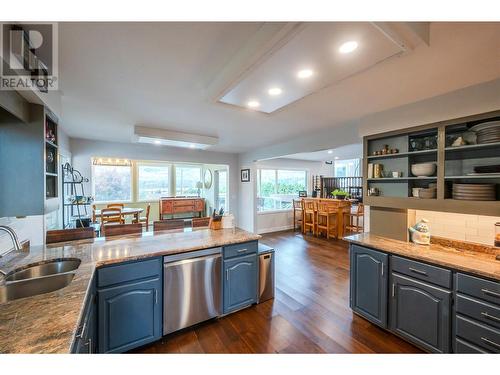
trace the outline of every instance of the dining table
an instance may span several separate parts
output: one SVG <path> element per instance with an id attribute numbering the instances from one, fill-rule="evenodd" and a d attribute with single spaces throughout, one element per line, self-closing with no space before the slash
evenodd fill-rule
<path id="1" fill-rule="evenodd" d="M 125 208 L 121 208 L 121 212 L 122 216 L 133 215 L 134 217 L 133 221 L 135 222 L 139 222 L 140 215 L 144 210 L 143 208 L 123 207 Z M 95 210 L 95 214 L 96 218 L 102 216 L 101 211 L 102 210 Z M 110 213 L 105 215 L 106 216 L 114 216 L 117 214 L 115 213 Z M 114 207 L 109 207 L 112 208 Z"/>
<path id="2" fill-rule="evenodd" d="M 327 202 L 335 206 L 337 211 L 337 238 L 342 239 L 344 235 L 344 214 L 350 213 L 351 207 L 351 202 L 345 199 L 323 198 L 302 198 L 303 201 L 310 200 L 314 200 L 318 202 Z M 305 228 L 303 225 L 303 231 L 305 234 Z M 305 215 L 304 210 L 302 215 Z M 303 216 L 303 223 L 305 218 Z"/>

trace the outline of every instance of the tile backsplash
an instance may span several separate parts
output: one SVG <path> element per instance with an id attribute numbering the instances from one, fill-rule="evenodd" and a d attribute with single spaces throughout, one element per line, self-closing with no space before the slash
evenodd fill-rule
<path id="1" fill-rule="evenodd" d="M 29 239 L 31 245 L 39 245 L 43 244 L 44 238 L 44 215 L 38 215 L 36 216 L 29 216 L 24 218 L 6 217 L 0 218 L 0 225 L 6 225 L 12 228 L 17 234 L 20 241 L 23 241 Z M 5 252 L 13 248 L 12 242 L 8 234 L 2 231 L 0 234 L 0 256 Z"/>
<path id="2" fill-rule="evenodd" d="M 431 232 L 431 235 L 451 239 L 490 245 L 494 245 L 495 222 L 500 222 L 500 217 L 451 213 L 433 211 L 415 210 L 415 219 L 418 221 L 423 218 L 428 219 Z"/>

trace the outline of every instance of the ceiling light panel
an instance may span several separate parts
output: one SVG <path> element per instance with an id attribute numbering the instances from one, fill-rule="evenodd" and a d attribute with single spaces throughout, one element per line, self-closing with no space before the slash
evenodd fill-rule
<path id="1" fill-rule="evenodd" d="M 388 58 L 404 51 L 371 23 L 329 22 L 327 23 L 308 23 L 283 46 L 269 54 L 269 58 L 254 66 L 249 71 L 242 79 L 233 86 L 229 88 L 219 101 L 227 104 L 248 108 L 249 97 L 260 104 L 254 110 L 266 113 L 271 113 L 317 91 L 363 71 Z M 356 42 L 358 46 L 349 53 L 340 53 L 340 48 L 347 42 Z M 278 83 L 282 92 L 278 95 L 272 95 L 268 92 Z M 347 45 L 352 49 L 354 44 Z"/>
<path id="2" fill-rule="evenodd" d="M 218 138 L 207 136 L 180 132 L 157 128 L 153 128 L 142 126 L 135 126 L 134 131 L 134 140 L 139 143 L 146 143 L 161 146 L 166 146 L 187 148 L 196 149 L 206 149 L 218 143 Z"/>

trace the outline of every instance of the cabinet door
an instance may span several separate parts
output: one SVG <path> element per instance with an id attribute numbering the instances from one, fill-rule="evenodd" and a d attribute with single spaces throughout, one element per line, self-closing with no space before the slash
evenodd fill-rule
<path id="1" fill-rule="evenodd" d="M 387 327 L 387 302 L 388 280 L 387 271 L 388 255 L 380 252 L 355 245 L 351 245 L 350 252 L 350 259 L 351 263 L 350 268 L 350 284 L 351 288 L 350 293 L 350 307 L 357 313 L 363 316 L 374 323 L 382 327 Z"/>
<path id="2" fill-rule="evenodd" d="M 224 307 L 224 314 L 255 303 L 257 299 L 257 255 L 253 254 L 246 256 L 240 257 L 224 261 L 224 281 L 223 285 L 224 293 L 223 303 Z"/>
<path id="3" fill-rule="evenodd" d="M 116 353 L 123 352 L 156 340 L 161 337 L 161 280 L 157 278 L 152 280 L 127 284 L 98 291 L 98 318 L 99 352 L 104 353 Z"/>
<path id="4" fill-rule="evenodd" d="M 391 294 L 390 329 L 414 343 L 432 352 L 443 353 L 450 353 L 451 299 L 451 291 L 432 286 L 428 284 L 406 277 L 393 273 L 391 274 Z"/>

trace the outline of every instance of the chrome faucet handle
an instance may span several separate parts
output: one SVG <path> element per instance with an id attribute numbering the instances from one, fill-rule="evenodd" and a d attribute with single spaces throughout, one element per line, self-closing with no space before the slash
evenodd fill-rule
<path id="1" fill-rule="evenodd" d="M 8 226 L 2 225 L 0 225 L 0 231 L 4 231 L 9 234 L 13 243 L 14 247 L 13 249 L 6 252 L 1 255 L 3 255 L 7 254 L 10 252 L 15 250 L 18 251 L 22 250 L 22 247 L 17 236 L 17 235 L 13 229 Z"/>

